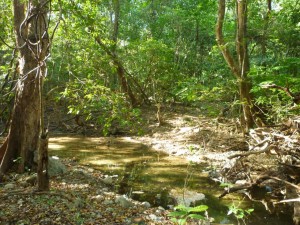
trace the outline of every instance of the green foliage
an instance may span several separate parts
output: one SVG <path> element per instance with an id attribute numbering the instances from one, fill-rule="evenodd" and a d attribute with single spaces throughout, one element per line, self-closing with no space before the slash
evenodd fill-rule
<path id="1" fill-rule="evenodd" d="M 229 208 L 228 215 L 232 215 L 231 214 L 235 216 L 238 220 L 240 219 L 244 219 L 254 211 L 254 209 L 253 208 L 245 209 L 245 210 L 236 206 L 237 205 L 233 204 L 229 206 Z"/>
<path id="2" fill-rule="evenodd" d="M 184 225 L 188 222 L 187 221 L 189 218 L 199 220 L 206 220 L 205 216 L 198 214 L 205 212 L 208 208 L 209 207 L 205 205 L 201 205 L 193 207 L 188 207 L 183 205 L 179 205 L 174 208 L 176 211 L 171 212 L 167 215 L 172 218 L 172 221 L 179 225 Z"/>
<path id="3" fill-rule="evenodd" d="M 222 183 L 221 182 L 220 187 L 226 187 L 230 188 L 234 186 L 232 183 Z"/>
<path id="4" fill-rule="evenodd" d="M 263 66 L 253 66 L 250 72 L 250 76 L 252 77 L 254 85 L 252 92 L 255 97 L 255 105 L 259 108 L 261 112 L 264 116 L 267 122 L 272 123 L 277 123 L 290 116 L 295 115 L 299 113 L 299 109 L 295 108 L 293 103 L 291 97 L 289 97 L 285 91 L 276 89 L 267 89 L 263 88 L 264 85 L 269 84 L 275 84 L 284 87 L 289 88 L 292 93 L 298 93 L 300 89 L 300 82 L 298 78 L 293 74 L 295 68 L 300 66 L 300 61 L 293 57 L 288 57 L 284 59 L 276 61 L 273 66 L 267 68 Z"/>
<path id="5" fill-rule="evenodd" d="M 53 18 L 50 22 L 51 32 L 61 9 L 63 18 L 55 34 L 51 51 L 51 57 L 48 62 L 48 74 L 45 86 L 45 92 L 57 86 L 61 88 L 67 87 L 66 96 L 70 104 L 68 112 L 84 114 L 87 121 L 97 121 L 106 133 L 115 122 L 128 121 L 128 113 L 120 109 L 128 107 L 127 111 L 133 111 L 125 103 L 124 96 L 117 94 L 120 90 L 120 81 L 116 74 L 116 66 L 109 55 L 94 39 L 98 36 L 106 47 L 115 54 L 125 69 L 128 82 L 134 94 L 140 102 L 151 99 L 155 102 L 179 102 L 200 107 L 208 116 L 217 116 L 225 108 L 232 105 L 230 116 L 238 116 L 241 103 L 238 96 L 237 84 L 216 45 L 215 36 L 215 20 L 217 9 L 217 1 L 209 0 L 197 1 L 193 0 L 155 1 L 120 1 L 120 12 L 118 36 L 116 44 L 112 39 L 114 28 L 114 10 L 112 2 L 91 0 L 64 0 L 52 2 Z M 299 4 L 293 0 L 279 0 L 274 2 L 272 11 L 268 13 L 266 2 L 262 0 L 248 2 L 248 37 L 251 66 L 250 75 L 254 102 L 269 123 L 276 123 L 287 117 L 299 113 L 298 109 L 293 108 L 291 99 L 282 91 L 261 88 L 261 84 L 268 82 L 289 88 L 294 94 L 300 91 L 299 73 L 300 63 L 299 57 L 300 15 Z M 13 47 L 14 42 L 12 1 L 4 0 L 0 4 L 0 21 L 0 37 Z M 235 51 L 235 1 L 229 1 L 224 26 L 224 37 L 230 50 Z M 0 87 L 4 82 L 4 77 L 10 69 L 9 62 L 12 50 L 0 41 Z M 7 105 L 6 93 L 10 90 L 6 87 L 0 94 L 0 107 Z M 102 107 L 105 112 L 100 116 L 90 112 Z M 92 93 L 80 93 L 83 85 L 88 86 Z M 105 92 L 98 102 L 94 96 L 95 92 Z M 110 109 L 108 102 L 115 102 L 119 109 Z M 7 117 L 10 111 L 5 111 L 1 118 Z M 16 80 L 9 76 L 9 82 Z M 97 81 L 88 84 L 87 80 Z M 114 119 L 103 119 L 107 116 Z"/>
<path id="6" fill-rule="evenodd" d="M 113 130 L 120 130 L 124 129 L 128 132 L 135 133 L 141 132 L 140 128 L 140 110 L 131 108 L 124 95 L 114 92 L 92 80 L 85 79 L 83 80 L 70 82 L 62 93 L 59 99 L 65 101 L 68 105 L 69 113 L 73 115 L 79 115 L 84 118 L 86 123 L 93 123 L 99 126 L 103 132 L 104 135 L 108 135 Z"/>

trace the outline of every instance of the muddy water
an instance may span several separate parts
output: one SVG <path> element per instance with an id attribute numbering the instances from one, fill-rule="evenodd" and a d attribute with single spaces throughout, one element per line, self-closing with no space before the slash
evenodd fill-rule
<path id="1" fill-rule="evenodd" d="M 253 224 L 257 225 L 262 224 L 279 225 L 292 224 L 289 217 L 282 214 L 270 216 L 264 209 L 264 208 L 253 203 L 245 200 L 241 196 L 233 195 L 229 195 L 224 199 L 220 200 L 217 198 L 223 190 L 219 185 L 209 179 L 207 171 L 205 172 L 206 165 L 194 165 L 181 158 L 174 157 L 161 152 L 153 151 L 145 145 L 128 137 L 95 138 L 78 136 L 58 136 L 50 139 L 49 147 L 50 155 L 55 155 L 61 157 L 75 158 L 82 164 L 87 165 L 100 170 L 109 175 L 117 175 L 117 184 L 114 188 L 121 193 L 126 194 L 135 199 L 141 201 L 149 201 L 152 205 L 165 207 L 174 204 L 174 200 L 170 196 L 171 192 L 183 193 L 184 190 L 194 191 L 205 194 L 206 198 L 201 203 L 209 206 L 209 215 L 216 219 L 216 222 L 223 224 L 238 224 L 234 218 L 227 215 L 228 210 L 228 206 L 234 204 L 240 208 L 248 209 L 255 208 L 255 213 L 248 218 L 245 224 Z"/>

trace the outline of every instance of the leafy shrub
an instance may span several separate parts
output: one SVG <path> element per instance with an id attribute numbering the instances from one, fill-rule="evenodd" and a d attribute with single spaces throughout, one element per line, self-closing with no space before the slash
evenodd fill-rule
<path id="1" fill-rule="evenodd" d="M 140 112 L 138 109 L 132 108 L 126 99 L 123 94 L 111 91 L 110 89 L 90 79 L 86 79 L 79 81 L 79 80 L 68 83 L 60 98 L 67 102 L 68 106 L 69 114 L 82 116 L 87 123 L 92 123 L 100 127 L 104 135 L 107 135 L 111 133 L 116 133 L 116 130 L 120 131 L 121 130 L 126 132 L 135 133 L 141 132 L 140 127 L 141 120 L 140 119 Z"/>
<path id="2" fill-rule="evenodd" d="M 174 208 L 176 210 L 173 212 L 171 212 L 167 215 L 171 217 L 172 217 L 172 221 L 180 225 L 185 225 L 187 222 L 188 218 L 199 220 L 206 220 L 206 217 L 202 215 L 198 214 L 205 212 L 208 208 L 209 207 L 205 205 L 201 205 L 194 207 L 188 207 L 183 205 L 179 205 Z"/>

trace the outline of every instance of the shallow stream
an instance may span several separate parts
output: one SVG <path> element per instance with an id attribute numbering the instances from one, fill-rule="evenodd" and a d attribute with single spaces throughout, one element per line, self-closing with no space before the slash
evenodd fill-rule
<path id="1" fill-rule="evenodd" d="M 114 188 L 119 192 L 140 201 L 148 201 L 151 205 L 167 207 L 174 204 L 174 199 L 170 193 L 175 193 L 184 195 L 184 193 L 197 193 L 205 195 L 205 199 L 198 202 L 209 206 L 208 212 L 209 216 L 215 218 L 215 222 L 221 224 L 239 224 L 234 217 L 227 215 L 230 206 L 235 206 L 244 210 L 254 208 L 254 212 L 247 218 L 245 224 L 266 225 L 287 225 L 292 224 L 291 217 L 279 212 L 278 215 L 271 215 L 265 210 L 263 206 L 244 199 L 244 197 L 239 195 L 228 195 L 223 199 L 219 200 L 218 197 L 224 190 L 219 185 L 208 177 L 208 165 L 192 164 L 182 158 L 171 156 L 161 152 L 154 151 L 145 145 L 129 137 L 99 137 L 101 138 L 78 136 L 57 136 L 50 139 L 49 147 L 50 155 L 55 155 L 59 157 L 75 158 L 81 164 L 87 165 L 100 170 L 109 175 L 114 175 L 117 182 Z"/>

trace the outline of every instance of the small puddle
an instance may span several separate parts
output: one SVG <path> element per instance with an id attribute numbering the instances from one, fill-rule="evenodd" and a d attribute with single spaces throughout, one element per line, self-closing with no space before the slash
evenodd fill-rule
<path id="1" fill-rule="evenodd" d="M 216 222 L 222 224 L 237 223 L 234 219 L 227 215 L 229 205 L 234 204 L 244 209 L 255 208 L 255 213 L 249 217 L 245 224 L 282 225 L 292 224 L 290 216 L 278 215 L 270 215 L 265 211 L 263 207 L 252 202 L 243 200 L 242 196 L 236 195 L 229 195 L 220 201 L 217 197 L 223 192 L 223 189 L 209 178 L 207 172 L 203 172 L 207 165 L 192 164 L 181 158 L 168 155 L 162 152 L 155 152 L 145 145 L 129 137 L 100 137 L 96 138 L 92 137 L 74 136 L 58 136 L 50 138 L 49 147 L 50 155 L 55 155 L 60 157 L 77 158 L 80 164 L 87 165 L 100 170 L 109 175 L 118 175 L 118 183 L 115 187 L 118 192 L 122 194 L 126 194 L 136 200 L 149 202 L 154 206 L 162 206 L 166 208 L 170 205 L 174 205 L 174 199 L 170 194 L 175 192 L 183 194 L 184 190 L 191 193 L 195 192 L 204 194 L 206 198 L 200 202 L 209 206 L 209 216 L 215 218 Z"/>

